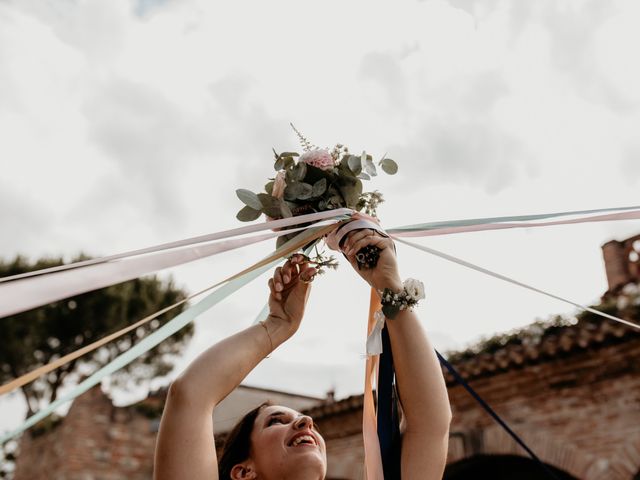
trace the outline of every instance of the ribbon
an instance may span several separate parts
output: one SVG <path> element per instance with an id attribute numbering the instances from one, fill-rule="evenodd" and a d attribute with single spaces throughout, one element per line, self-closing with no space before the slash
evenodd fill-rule
<path id="1" fill-rule="evenodd" d="M 180 314 L 157 330 L 147 336 L 129 350 L 120 355 L 79 384 L 66 394 L 25 420 L 18 428 L 0 437 L 0 444 L 3 444 L 32 426 L 50 414 L 58 407 L 80 395 L 99 383 L 107 376 L 122 368 L 191 322 L 199 315 L 212 307 L 277 264 L 280 258 L 299 249 L 300 247 L 316 240 L 334 229 L 335 224 L 324 227 L 308 229 L 283 245 L 269 256 L 235 275 L 225 284 L 192 307 Z"/>
<path id="2" fill-rule="evenodd" d="M 539 293 L 572 305 L 580 309 L 623 324 L 630 327 L 640 330 L 640 325 L 634 323 L 578 303 L 526 284 L 508 277 L 473 264 L 461 259 L 425 246 L 419 245 L 393 236 L 397 241 L 452 262 L 502 280 Z"/>
<path id="3" fill-rule="evenodd" d="M 623 211 L 640 210 L 640 206 L 633 206 L 629 207 L 622 207 L 598 209 L 553 213 L 513 216 L 495 217 L 491 217 L 424 223 L 393 228 L 387 231 L 391 234 L 395 234 L 400 237 L 400 232 L 418 231 L 481 225 L 499 224 L 506 222 L 519 222 L 539 220 L 565 216 L 588 215 L 599 213 L 618 211 Z M 534 224 L 530 226 L 535 226 L 538 224 Z"/>
<path id="4" fill-rule="evenodd" d="M 368 356 L 379 355 L 383 352 L 382 331 L 385 325 L 385 317 L 381 310 L 379 310 L 374 313 L 374 325 L 367 338 L 366 345 L 366 352 Z"/>
<path id="5" fill-rule="evenodd" d="M 230 280 L 235 277 L 230 277 L 226 279 L 191 295 L 184 299 L 146 317 L 133 324 L 66 355 L 58 359 L 29 372 L 15 379 L 0 386 L 0 395 L 10 392 L 33 381 L 39 377 L 91 352 L 124 335 L 144 325 L 153 319 L 215 288 Z M 258 316 L 255 322 L 256 323 L 266 318 L 268 314 L 268 305 L 267 303 Z"/>
<path id="6" fill-rule="evenodd" d="M 289 233 L 300 231 L 303 227 L 283 232 L 272 233 L 245 238 L 235 239 L 158 253 L 122 260 L 90 265 L 76 269 L 59 271 L 34 277 L 20 279 L 0 284 L 0 297 L 7 299 L 0 306 L 0 318 L 22 312 L 66 298 L 126 281 L 154 272 L 260 242 Z"/>
<path id="7" fill-rule="evenodd" d="M 326 245 L 331 249 L 337 251 L 341 250 L 340 245 L 343 238 L 352 231 L 362 229 L 370 229 L 374 230 L 384 237 L 388 237 L 388 234 L 382 228 L 378 219 L 374 217 L 364 214 L 358 212 L 352 215 L 351 219 L 347 221 L 340 226 L 325 239 Z"/>
<path id="8" fill-rule="evenodd" d="M 370 356 L 366 358 L 365 375 L 365 380 L 363 404 L 363 435 L 365 462 L 365 474 L 366 480 L 384 480 L 381 453 L 377 433 L 377 423 L 375 403 L 373 392 L 376 388 L 376 382 L 379 356 Z M 376 292 L 372 289 L 370 296 L 370 302 L 367 333 L 370 334 L 375 325 L 374 312 L 380 310 L 381 306 Z"/>
<path id="9" fill-rule="evenodd" d="M 377 430 L 380 446 L 382 465 L 385 479 L 401 479 L 401 439 L 399 427 L 398 401 L 395 386 L 395 372 L 391 344 L 388 329 L 384 327 L 382 334 L 383 351 L 380 356 L 377 393 L 378 397 L 377 408 Z"/>
<path id="10" fill-rule="evenodd" d="M 0 283 L 17 280 L 23 278 L 83 267 L 87 266 L 121 259 L 200 243 L 204 243 L 266 230 L 274 230 L 304 223 L 314 222 L 346 215 L 350 215 L 354 213 L 352 209 L 342 208 L 327 211 L 270 221 L 262 223 L 194 237 L 121 253 L 48 268 L 1 278 Z"/>

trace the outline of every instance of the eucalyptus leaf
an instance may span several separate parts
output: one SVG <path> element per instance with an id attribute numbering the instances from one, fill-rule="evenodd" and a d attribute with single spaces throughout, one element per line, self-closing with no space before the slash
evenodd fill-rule
<path id="1" fill-rule="evenodd" d="M 397 164 L 394 160 L 390 159 L 383 159 L 380 163 L 382 170 L 386 173 L 390 175 L 394 175 L 398 170 L 398 166 Z"/>
<path id="2" fill-rule="evenodd" d="M 348 165 L 348 163 L 342 162 L 338 165 L 338 173 L 341 178 L 350 177 L 355 178 L 355 174 L 354 173 Z"/>
<path id="3" fill-rule="evenodd" d="M 271 181 L 266 184 L 265 185 L 265 191 L 270 195 L 272 195 L 274 185 L 274 181 Z"/>
<path id="4" fill-rule="evenodd" d="M 358 175 L 361 173 L 362 169 L 362 163 L 361 158 L 353 155 L 349 155 L 347 159 L 347 164 L 350 170 L 352 171 L 354 175 Z"/>
<path id="5" fill-rule="evenodd" d="M 274 170 L 279 171 L 283 169 L 284 169 L 285 163 L 283 158 L 282 157 L 278 157 L 274 164 Z"/>
<path id="6" fill-rule="evenodd" d="M 372 178 L 366 173 L 363 172 L 358 175 L 358 179 L 369 180 Z"/>
<path id="7" fill-rule="evenodd" d="M 285 200 L 293 201 L 297 199 L 302 192 L 302 184 L 298 182 L 294 182 L 287 185 L 284 191 L 284 196 Z"/>
<path id="8" fill-rule="evenodd" d="M 372 177 L 377 175 L 376 167 L 375 166 L 371 157 L 367 157 L 364 164 L 364 168 L 366 172 L 366 173 Z"/>
<path id="9" fill-rule="evenodd" d="M 282 157 L 297 157 L 300 155 L 296 152 L 284 152 L 279 155 Z"/>
<path id="10" fill-rule="evenodd" d="M 237 189 L 236 194 L 238 197 L 245 205 L 250 207 L 255 210 L 259 210 L 263 207 L 257 195 L 249 190 L 243 189 Z"/>
<path id="11" fill-rule="evenodd" d="M 297 197 L 298 200 L 306 200 L 310 199 L 313 195 L 313 188 L 310 184 L 306 183 L 300 183 L 302 190 L 298 196 Z"/>
<path id="12" fill-rule="evenodd" d="M 259 210 L 255 210 L 248 206 L 246 206 L 237 213 L 236 217 L 239 221 L 247 222 L 255 220 L 263 213 Z"/>
<path id="13" fill-rule="evenodd" d="M 307 167 L 306 163 L 302 162 L 298 162 L 293 169 L 293 176 L 294 180 L 301 182 L 304 180 L 306 174 L 307 168 Z"/>
<path id="14" fill-rule="evenodd" d="M 399 306 L 392 306 L 387 304 L 382 306 L 382 311 L 386 318 L 394 318 L 399 312 L 400 311 Z"/>
<path id="15" fill-rule="evenodd" d="M 312 188 L 312 196 L 314 197 L 318 197 L 322 195 L 326 191 L 327 187 L 327 182 L 325 178 L 323 178 L 314 183 L 314 184 Z"/>
<path id="16" fill-rule="evenodd" d="M 290 156 L 286 157 L 284 157 L 284 169 L 288 169 L 292 168 L 295 164 L 295 160 Z"/>
<path id="17" fill-rule="evenodd" d="M 276 198 L 271 195 L 264 193 L 258 193 L 257 196 L 260 202 L 263 209 L 269 208 L 274 206 L 278 206 L 280 202 L 280 200 Z"/>
<path id="18" fill-rule="evenodd" d="M 282 218 L 289 218 L 293 216 L 293 214 L 291 210 L 288 205 L 284 202 L 282 202 L 280 206 L 280 209 Z"/>

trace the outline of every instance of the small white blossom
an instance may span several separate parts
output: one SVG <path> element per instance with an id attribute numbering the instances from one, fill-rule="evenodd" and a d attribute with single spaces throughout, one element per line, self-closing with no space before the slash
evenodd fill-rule
<path id="1" fill-rule="evenodd" d="M 626 297 L 622 296 L 617 299 L 617 309 L 622 310 L 626 308 L 629 304 L 629 299 Z"/>
<path id="2" fill-rule="evenodd" d="M 407 299 L 412 299 L 418 301 L 425 298 L 425 294 L 424 285 L 421 281 L 415 279 L 409 278 L 403 282 L 403 287 L 407 294 Z"/>
<path id="3" fill-rule="evenodd" d="M 640 290 L 637 284 L 633 283 L 629 283 L 623 287 L 622 292 L 622 293 L 626 295 L 633 296 L 640 294 Z"/>

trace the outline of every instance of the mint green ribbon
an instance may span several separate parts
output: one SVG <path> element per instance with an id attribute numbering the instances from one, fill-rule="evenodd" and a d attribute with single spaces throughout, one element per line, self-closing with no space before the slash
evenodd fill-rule
<path id="1" fill-rule="evenodd" d="M 73 389 L 27 419 L 18 427 L 0 437 L 0 445 L 15 437 L 49 415 L 59 407 L 74 399 L 102 381 L 105 377 L 124 367 L 144 353 L 148 351 L 190 323 L 198 316 L 214 306 L 276 265 L 280 262 L 282 256 L 266 265 L 246 273 L 224 284 L 195 305 L 186 310 L 157 330 L 147 336 L 134 346 L 94 373 L 84 381 L 76 385 Z M 272 255 L 276 255 L 286 249 L 295 241 L 310 236 L 318 230 L 317 228 L 309 228 L 276 250 Z"/>
<path id="2" fill-rule="evenodd" d="M 627 211 L 640 209 L 640 206 L 612 208 L 552 213 L 528 215 L 497 217 L 492 217 L 469 219 L 423 223 L 410 225 L 387 229 L 386 232 L 390 234 L 403 232 L 429 230 L 444 228 L 470 226 L 491 223 L 518 222 L 541 220 L 565 216 L 593 214 L 617 211 Z"/>

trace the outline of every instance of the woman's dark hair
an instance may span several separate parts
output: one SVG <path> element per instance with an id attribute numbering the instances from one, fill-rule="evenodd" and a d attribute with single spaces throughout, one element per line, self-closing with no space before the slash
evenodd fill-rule
<path id="1" fill-rule="evenodd" d="M 257 417 L 262 408 L 273 405 L 271 402 L 265 402 L 260 405 L 249 412 L 239 421 L 229 433 L 226 438 L 222 449 L 222 453 L 218 463 L 219 475 L 220 480 L 229 480 L 231 477 L 231 471 L 234 466 L 250 457 L 251 443 L 250 437 Z"/>

